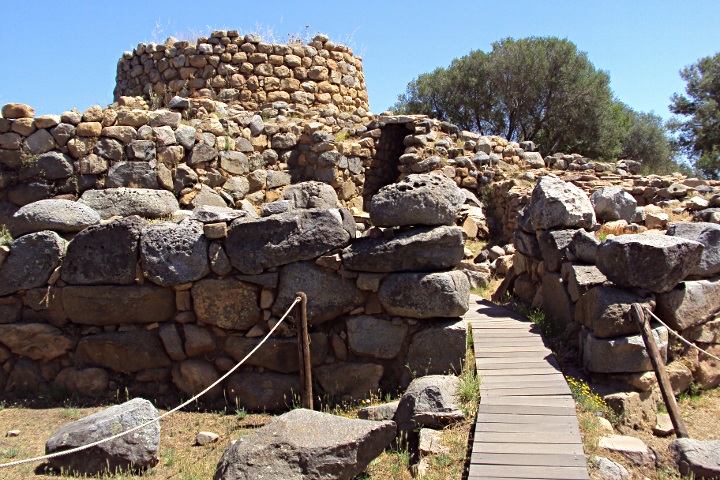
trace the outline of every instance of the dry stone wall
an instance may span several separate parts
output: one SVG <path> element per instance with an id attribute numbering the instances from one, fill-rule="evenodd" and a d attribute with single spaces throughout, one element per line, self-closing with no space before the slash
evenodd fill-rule
<path id="1" fill-rule="evenodd" d="M 570 345 L 574 345 L 587 372 L 609 376 L 646 395 L 655 385 L 654 374 L 637 326 L 630 317 L 631 304 L 640 304 L 654 313 L 672 328 L 711 353 L 717 353 L 719 346 L 715 333 L 720 305 L 717 294 L 720 242 L 720 225 L 703 222 L 680 222 L 672 224 L 668 230 L 651 230 L 641 234 L 610 235 L 602 242 L 592 233 L 599 228 L 596 217 L 610 215 L 609 210 L 620 216 L 626 204 L 613 188 L 601 190 L 589 198 L 577 185 L 546 175 L 538 181 L 525 208 L 521 210 L 514 235 L 515 252 L 508 281 L 516 297 L 543 311 L 561 326 Z M 694 380 L 703 388 L 712 388 L 720 384 L 720 373 L 717 362 L 669 337 L 666 327 L 654 323 L 653 334 L 663 356 L 667 361 L 672 383 L 678 392 L 685 391 Z M 615 198 L 611 208 L 599 198 Z"/>
<path id="2" fill-rule="evenodd" d="M 304 110 L 311 108 L 324 109 L 331 105 L 344 112 L 352 112 L 360 108 L 368 111 L 368 99 L 361 62 L 348 47 L 332 43 L 326 35 L 318 35 L 307 45 L 299 44 L 283 45 L 263 42 L 258 34 L 241 35 L 236 31 L 213 31 L 210 37 L 201 37 L 195 43 L 168 38 L 165 44 L 141 43 L 132 51 L 124 53 L 118 64 L 114 95 L 116 101 L 123 96 L 143 96 L 156 107 L 169 106 L 173 96 L 211 98 L 230 104 L 239 104 L 248 110 L 259 110 L 264 103 L 285 102 Z"/>
<path id="3" fill-rule="evenodd" d="M 420 175 L 408 179 L 415 188 L 415 195 L 406 195 L 402 184 L 386 186 L 375 196 L 383 201 L 379 212 L 397 211 L 393 225 L 372 228 L 357 237 L 357 225 L 349 210 L 337 207 L 339 200 L 330 186 L 317 182 L 300 183 L 285 189 L 284 211 L 257 216 L 254 211 L 203 204 L 174 222 L 144 219 L 139 198 L 156 190 L 120 188 L 108 203 L 46 199 L 24 205 L 8 223 L 15 239 L 0 251 L 0 386 L 5 392 L 36 391 L 51 387 L 88 396 L 109 395 L 126 386 L 135 396 L 179 392 L 188 396 L 197 393 L 242 359 L 279 320 L 300 290 L 307 294 L 314 373 L 322 393 L 341 398 L 363 398 L 370 391 L 406 386 L 414 376 L 458 370 L 464 357 L 467 325 L 459 318 L 468 308 L 469 281 L 461 271 L 452 269 L 464 256 L 463 229 L 452 225 L 465 197 L 452 181 L 440 175 Z M 299 389 L 297 348 L 293 313 L 288 322 L 220 388 L 210 393 L 210 401 L 230 401 L 251 410 L 274 410 L 288 408 Z M 434 199 L 440 208 L 419 217 L 403 217 L 421 196 Z M 104 207 L 133 212 L 105 219 Z M 177 200 L 167 191 L 167 203 L 177 209 Z M 149 205 L 163 204 L 156 196 Z"/>

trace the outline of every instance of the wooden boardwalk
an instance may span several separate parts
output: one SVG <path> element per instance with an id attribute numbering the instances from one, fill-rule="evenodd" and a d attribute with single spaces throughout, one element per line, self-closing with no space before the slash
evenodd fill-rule
<path id="1" fill-rule="evenodd" d="M 573 398 L 555 358 L 540 334 L 539 328 L 523 317 L 471 294 L 471 307 L 464 319 L 471 322 L 477 368 L 481 381 L 481 398 L 473 441 L 468 480 L 489 479 L 589 479 Z"/>

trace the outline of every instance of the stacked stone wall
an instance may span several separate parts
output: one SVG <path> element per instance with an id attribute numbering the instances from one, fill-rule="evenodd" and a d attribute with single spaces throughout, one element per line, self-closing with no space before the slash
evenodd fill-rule
<path id="1" fill-rule="evenodd" d="M 463 259 L 463 230 L 452 225 L 464 198 L 457 187 L 448 194 L 430 191 L 437 177 L 413 180 L 429 186 L 413 195 L 388 187 L 381 213 L 396 212 L 393 221 L 356 237 L 359 228 L 348 209 L 340 208 L 334 190 L 321 182 L 300 183 L 286 188 L 283 199 L 266 205 L 282 206 L 277 214 L 269 206 L 260 219 L 253 211 L 203 205 L 173 221 L 154 221 L 138 216 L 154 209 L 177 214 L 178 202 L 170 192 L 125 188 L 94 191 L 97 196 L 76 201 L 48 199 L 26 204 L 9 221 L 13 242 L 0 248 L 0 387 L 6 392 L 39 391 L 50 388 L 105 398 L 126 387 L 134 395 L 195 394 L 233 366 L 250 351 L 286 311 L 299 291 L 307 293 L 314 375 L 322 393 L 337 398 L 365 398 L 368 392 L 405 387 L 414 376 L 460 370 L 464 358 L 467 326 L 459 317 L 468 309 L 469 282 L 463 272 L 451 269 Z M 272 338 L 241 369 L 210 395 L 210 403 L 225 401 L 253 410 L 275 410 L 289 408 L 299 388 L 295 311 Z M 437 198 L 450 195 L 446 203 L 411 219 L 404 217 L 418 198 Z"/>
<path id="2" fill-rule="evenodd" d="M 306 109 L 323 109 L 332 105 L 343 111 L 368 110 L 368 99 L 361 62 L 347 46 L 333 44 L 325 35 L 318 35 L 307 45 L 299 44 L 283 45 L 263 42 L 258 34 L 241 35 L 232 31 L 214 31 L 209 38 L 201 37 L 196 42 L 180 41 L 171 38 L 164 44 L 139 44 L 133 51 L 124 53 L 118 64 L 114 95 L 116 101 L 122 96 L 143 96 L 157 108 L 168 105 L 174 96 L 211 98 L 230 104 L 239 104 L 248 110 L 259 110 L 261 105 L 281 101 Z"/>
<path id="3" fill-rule="evenodd" d="M 554 177 L 543 177 L 534 189 L 526 207 L 520 212 L 514 237 L 515 251 L 508 282 L 515 296 L 535 308 L 539 308 L 559 325 L 569 346 L 576 352 L 584 368 L 593 375 L 605 376 L 623 382 L 627 388 L 636 390 L 641 403 L 647 403 L 642 410 L 646 418 L 628 417 L 628 422 L 654 422 L 656 380 L 638 327 L 630 315 L 631 305 L 638 304 L 648 309 L 679 333 L 710 353 L 717 354 L 720 345 L 716 334 L 720 304 L 716 301 L 720 267 L 717 262 L 720 228 L 717 224 L 702 222 L 680 222 L 672 224 L 668 230 L 655 230 L 641 234 L 611 235 L 602 242 L 593 232 L 600 228 L 595 219 L 608 214 L 598 197 L 610 195 L 606 189 L 590 198 L 578 187 Z M 720 383 L 720 373 L 717 362 L 670 337 L 666 328 L 653 322 L 653 334 L 667 366 L 676 393 L 686 391 L 694 381 L 703 388 L 713 388 Z M 621 202 L 616 202 L 617 211 L 621 212 Z"/>

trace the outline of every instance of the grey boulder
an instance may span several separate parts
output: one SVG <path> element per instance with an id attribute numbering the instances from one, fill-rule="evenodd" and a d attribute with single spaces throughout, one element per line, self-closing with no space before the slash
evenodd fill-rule
<path id="1" fill-rule="evenodd" d="M 673 236 L 632 234 L 608 239 L 599 246 L 596 261 L 597 267 L 608 279 L 618 286 L 628 288 L 642 288 L 657 293 L 665 292 L 671 290 L 695 268 L 700 260 L 704 248 L 701 243 Z"/>
<path id="2" fill-rule="evenodd" d="M 322 182 L 314 181 L 308 181 L 288 186 L 283 193 L 283 199 L 290 201 L 293 208 L 321 208 L 325 209 L 336 208 L 338 203 L 338 199 L 337 194 L 331 185 Z"/>
<path id="3" fill-rule="evenodd" d="M 69 284 L 86 285 L 116 284 L 121 285 L 129 285 L 134 283 L 136 278 L 137 263 L 139 259 L 139 243 L 141 231 L 147 222 L 137 216 L 131 216 L 121 219 L 117 219 L 105 224 L 91 226 L 76 235 L 69 244 L 61 273 L 62 279 Z"/>
<path id="4" fill-rule="evenodd" d="M 596 223 L 595 213 L 592 205 L 586 194 L 579 187 L 551 176 L 542 176 L 538 182 L 532 193 L 531 199 L 526 209 L 530 224 L 533 230 L 560 228 L 582 228 L 591 229 Z"/>
<path id="5" fill-rule="evenodd" d="M 411 174 L 401 181 L 381 188 L 372 198 L 370 204 L 370 217 L 374 226 L 434 225 L 453 225 L 459 210 L 465 200 L 465 195 L 455 182 L 443 175 L 435 173 L 428 174 Z"/>
<path id="6" fill-rule="evenodd" d="M 679 222 L 671 225 L 667 231 L 667 235 L 695 241 L 703 244 L 704 249 L 698 265 L 689 272 L 689 275 L 704 277 L 710 277 L 720 273 L 720 225 L 712 223 L 702 222 Z"/>
<path id="7" fill-rule="evenodd" d="M 241 372 L 233 375 L 227 380 L 226 389 L 226 395 L 231 404 L 236 404 L 248 411 L 259 412 L 275 412 L 289 409 L 293 404 L 294 397 L 300 394 L 300 383 L 298 375 L 294 374 L 290 375 L 268 372 L 259 373 L 255 372 Z"/>
<path id="8" fill-rule="evenodd" d="M 11 247 L 10 254 L 0 267 L 0 296 L 8 295 L 22 289 L 29 289 L 46 285 L 51 274 L 60 263 L 66 249 L 66 242 L 56 233 L 49 230 L 25 235 L 14 241 Z"/>
<path id="9" fill-rule="evenodd" d="M 130 161 L 128 162 L 119 162 L 115 164 L 109 169 L 105 186 L 109 188 L 127 187 L 149 189 L 158 189 L 159 185 L 155 171 L 149 162 L 141 161 Z"/>
<path id="10" fill-rule="evenodd" d="M 281 316 L 295 299 L 296 293 L 301 291 L 305 292 L 308 298 L 307 309 L 308 320 L 313 326 L 333 319 L 354 309 L 363 304 L 367 297 L 368 293 L 357 288 L 356 281 L 343 278 L 335 273 L 308 262 L 298 262 L 287 265 L 281 269 L 277 297 L 272 309 L 274 315 Z"/>
<path id="11" fill-rule="evenodd" d="M 720 441 L 705 441 L 684 438 L 674 440 L 669 444 L 669 449 L 677 453 L 678 457 L 677 463 L 681 474 L 685 476 L 692 476 L 696 478 L 715 479 L 720 478 Z"/>
<path id="12" fill-rule="evenodd" d="M 157 455 L 160 439 L 160 425 L 155 422 L 122 437 L 76 453 L 61 456 L 50 459 L 50 463 L 54 468 L 66 470 L 79 474 L 96 475 L 104 472 L 129 471 L 139 470 L 154 466 L 158 461 Z M 58 452 L 91 443 L 143 424 L 157 417 L 158 413 L 152 403 L 145 399 L 137 398 L 123 404 L 114 406 L 63 426 L 56 430 L 47 441 L 45 449 L 47 454 Z"/>
<path id="13" fill-rule="evenodd" d="M 203 223 L 188 220 L 178 224 L 167 222 L 148 226 L 143 230 L 141 238 L 141 262 L 148 279 L 162 286 L 171 286 L 198 280 L 210 273 L 210 267 L 208 255 L 209 240 L 203 235 Z"/>
<path id="14" fill-rule="evenodd" d="M 346 209 L 334 210 L 308 209 L 287 212 L 251 221 L 240 219 L 231 224 L 225 244 L 227 254 L 233 266 L 245 274 L 260 274 L 264 269 L 284 265 L 292 262 L 313 259 L 334 249 L 347 246 L 354 233 L 355 225 L 351 215 Z"/>
<path id="15" fill-rule="evenodd" d="M 78 201 L 96 210 L 104 220 L 114 216 L 123 216 L 138 215 L 145 218 L 158 218 L 167 217 L 180 208 L 177 200 L 173 193 L 165 190 L 161 190 L 137 188 L 126 188 L 122 187 L 102 190 L 87 190 Z"/>
<path id="16" fill-rule="evenodd" d="M 362 238 L 355 241 L 343 251 L 342 256 L 343 265 L 350 270 L 369 272 L 389 272 L 432 271 L 445 270 L 454 266 L 463 259 L 464 251 L 463 231 L 460 227 L 448 226 L 442 226 L 434 228 L 418 228 L 397 234 L 394 238 L 389 240 L 382 238 Z"/>
<path id="17" fill-rule="evenodd" d="M 394 417 L 400 436 L 412 436 L 415 430 L 423 427 L 440 429 L 448 425 L 462 420 L 464 416 L 458 406 L 457 392 L 460 382 L 459 377 L 440 375 L 430 375 L 413 379 L 401 399 Z"/>
<path id="18" fill-rule="evenodd" d="M 311 478 L 318 480 L 349 480 L 366 469 L 367 465 L 391 443 L 395 435 L 395 423 L 391 421 L 374 422 L 368 420 L 350 419 L 305 409 L 296 409 L 274 419 L 262 428 L 231 443 L 224 453 L 218 464 L 214 479 L 219 480 L 262 478 L 266 480 L 299 480 Z"/>
<path id="19" fill-rule="evenodd" d="M 714 317 L 720 310 L 720 278 L 703 280 L 689 281 L 682 282 L 672 290 L 658 295 L 657 302 L 657 310 L 656 314 L 672 328 L 681 331 L 706 322 Z"/>
<path id="20" fill-rule="evenodd" d="M 466 313 L 469 308 L 469 297 L 470 285 L 466 275 L 461 271 L 456 271 L 432 273 L 397 273 L 388 275 L 382 283 L 378 292 L 379 300 L 383 307 L 389 314 L 417 318 L 448 317 L 458 317 Z"/>
<path id="21" fill-rule="evenodd" d="M 629 373 L 651 371 L 653 367 L 648 356 L 641 334 L 605 339 L 601 339 L 585 330 L 581 335 L 583 365 L 588 371 L 596 373 Z M 668 333 L 666 327 L 654 327 L 652 331 L 654 339 L 664 361 L 666 361 L 668 344 Z"/>
<path id="22" fill-rule="evenodd" d="M 610 186 L 599 189 L 591 195 L 590 200 L 594 208 L 597 219 L 604 222 L 618 220 L 622 219 L 632 223 L 637 206 L 637 201 L 627 192 L 622 187 L 616 186 Z"/>
<path id="23" fill-rule="evenodd" d="M 631 306 L 636 303 L 653 310 L 655 303 L 655 297 L 651 294 L 643 296 L 628 290 L 607 286 L 598 286 L 590 290 L 580 298 L 575 307 L 575 321 L 591 329 L 597 338 L 610 338 L 625 335 L 639 333 L 639 328 L 630 316 Z"/>
<path id="24" fill-rule="evenodd" d="M 44 230 L 51 230 L 65 233 L 78 232 L 89 226 L 94 225 L 100 222 L 100 215 L 93 209 L 81 203 L 59 199 L 46 199 L 30 203 L 20 208 L 13 216 L 9 227 L 11 233 L 15 238 L 28 233 L 38 232 Z"/>

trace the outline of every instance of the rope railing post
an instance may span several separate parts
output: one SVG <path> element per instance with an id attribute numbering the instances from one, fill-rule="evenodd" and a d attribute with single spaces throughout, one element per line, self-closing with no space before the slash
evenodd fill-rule
<path id="1" fill-rule="evenodd" d="M 656 344 L 646 316 L 641 307 L 637 304 L 633 304 L 631 308 L 631 316 L 640 329 L 644 342 L 659 384 L 661 393 L 666 406 L 677 437 L 686 439 L 689 435 L 678 405 L 668 376 L 658 348 Z"/>
<path id="2" fill-rule="evenodd" d="M 300 314 L 297 326 L 299 364 L 301 387 L 301 394 L 302 408 L 313 410 L 312 371 L 312 362 L 310 352 L 310 346 L 307 317 L 307 295 L 303 292 L 297 292 L 296 297 L 300 298 L 299 307 Z"/>

